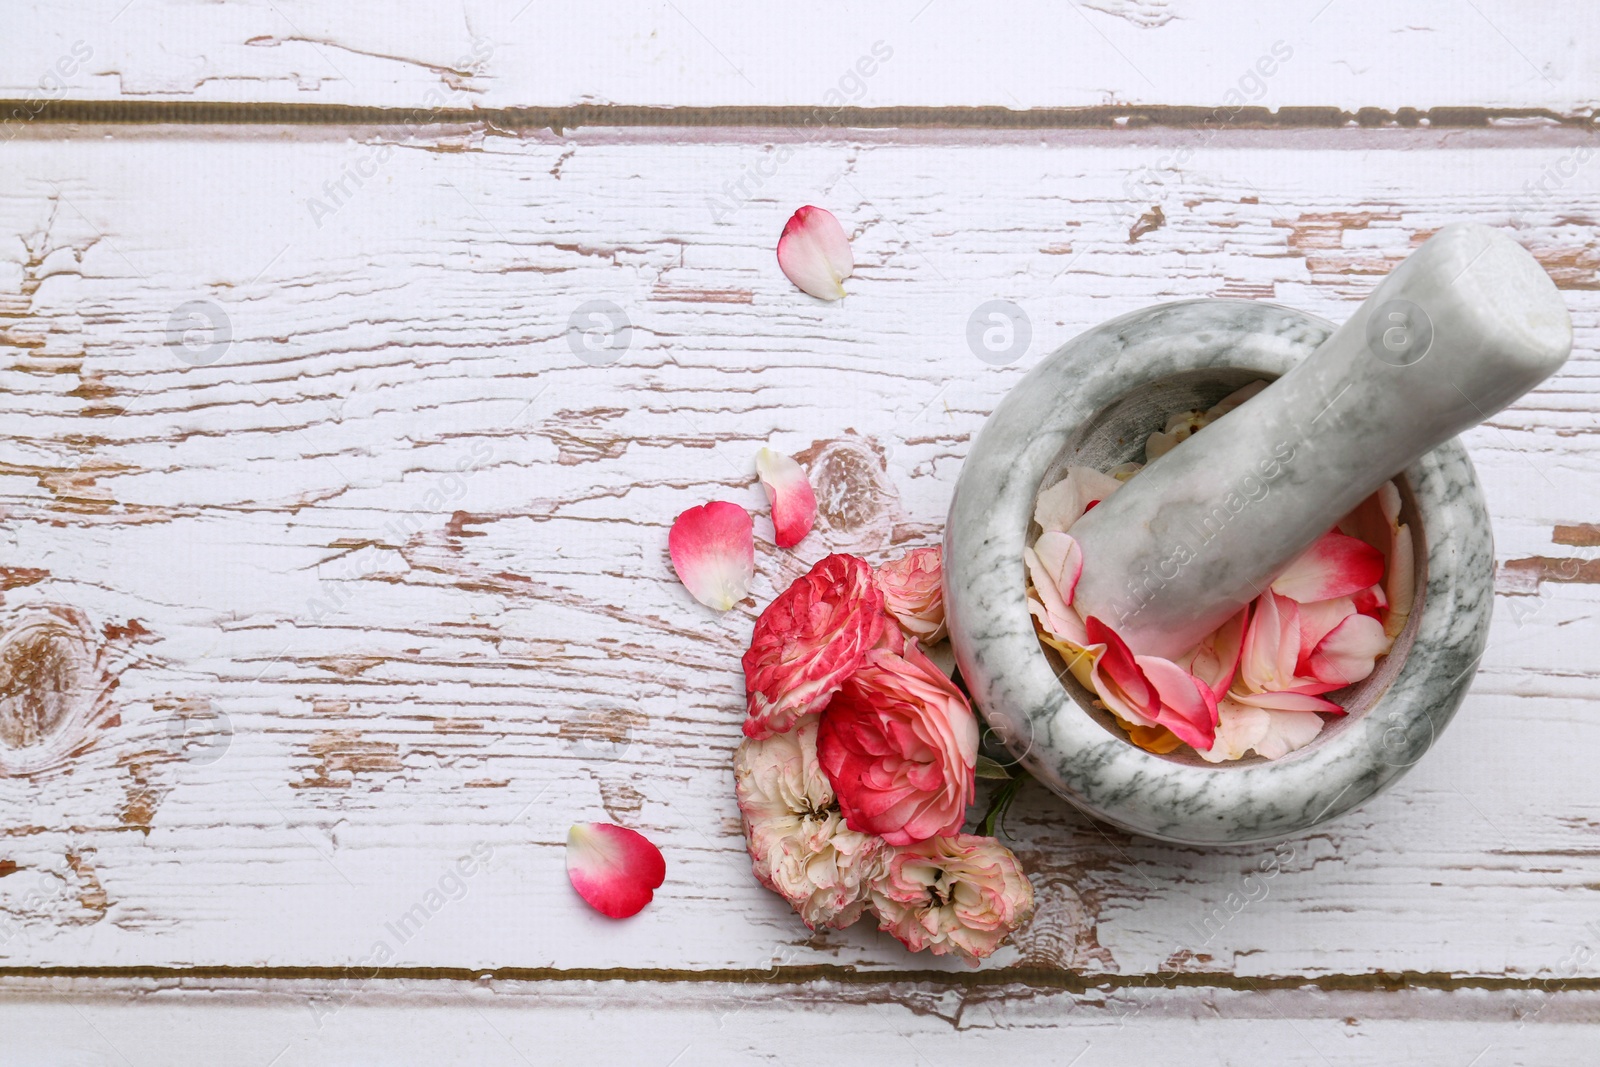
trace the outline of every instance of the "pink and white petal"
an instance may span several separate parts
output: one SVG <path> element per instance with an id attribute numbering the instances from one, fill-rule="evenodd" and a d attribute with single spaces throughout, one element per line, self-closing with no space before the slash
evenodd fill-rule
<path id="1" fill-rule="evenodd" d="M 1156 691 L 1144 674 L 1131 651 L 1119 635 L 1097 618 L 1092 616 L 1086 620 L 1086 636 L 1089 643 L 1106 646 L 1095 660 L 1091 673 L 1096 691 L 1109 706 L 1127 719 L 1144 724 L 1154 724 L 1160 712 L 1160 701 Z"/>
<path id="2" fill-rule="evenodd" d="M 797 545 L 812 530 L 817 514 L 817 504 L 814 491 L 799 463 L 788 455 L 766 448 L 758 450 L 756 461 L 757 473 L 769 499 L 775 531 L 775 544 L 782 549 Z"/>
<path id="3" fill-rule="evenodd" d="M 1163 431 L 1155 431 L 1146 439 L 1145 448 L 1145 457 L 1147 462 L 1153 462 L 1176 447 L 1186 436 L 1181 438 L 1175 433 Z"/>
<path id="4" fill-rule="evenodd" d="M 1270 589 L 1254 601 L 1245 633 L 1238 676 L 1248 690 L 1257 691 L 1280 689 L 1293 684 L 1300 646 L 1298 605 L 1293 601 L 1275 594 Z"/>
<path id="5" fill-rule="evenodd" d="M 1157 721 L 1185 742 L 1198 750 L 1210 749 L 1214 743 L 1217 709 L 1217 700 L 1203 682 L 1170 660 L 1154 656 L 1137 656 L 1135 661 L 1156 691 L 1161 705 Z"/>
<path id="6" fill-rule="evenodd" d="M 669 550 L 674 569 L 682 583 L 699 602 L 718 611 L 726 611 L 745 598 L 754 572 L 753 522 L 743 507 L 724 501 L 713 502 L 686 510 L 676 518 L 669 535 Z"/>
<path id="7" fill-rule="evenodd" d="M 1299 627 L 1303 650 L 1313 649 L 1331 631 L 1357 610 L 1353 597 L 1341 597 L 1328 600 L 1298 604 Z"/>
<path id="8" fill-rule="evenodd" d="M 1120 718 L 1135 725 L 1150 727 L 1161 725 L 1158 720 L 1159 707 L 1137 707 L 1128 700 L 1123 692 L 1100 667 L 1100 656 L 1096 656 L 1089 669 L 1090 687 L 1106 706 Z M 1088 648 L 1100 647 L 1092 645 Z"/>
<path id="9" fill-rule="evenodd" d="M 1372 616 L 1381 620 L 1387 613 L 1389 604 L 1387 596 L 1381 583 L 1371 587 L 1354 595 L 1352 599 L 1355 609 L 1362 614 Z"/>
<path id="10" fill-rule="evenodd" d="M 1274 711 L 1268 713 L 1267 729 L 1261 738 L 1256 741 L 1253 747 L 1258 754 L 1268 759 L 1278 759 L 1309 744 L 1323 729 L 1325 722 L 1320 715 L 1307 711 Z"/>
<path id="11" fill-rule="evenodd" d="M 1339 705 L 1320 696 L 1296 692 L 1242 693 L 1235 691 L 1229 694 L 1229 698 L 1245 705 L 1276 711 L 1290 711 L 1319 712 L 1332 714 L 1343 713 L 1344 709 Z"/>
<path id="12" fill-rule="evenodd" d="M 1040 603 L 1046 613 L 1042 621 L 1046 622 L 1047 629 L 1056 632 L 1049 621 L 1061 617 L 1068 613 L 1068 606 L 1062 601 L 1054 576 L 1039 557 L 1032 547 L 1024 549 L 1024 560 Z"/>
<path id="13" fill-rule="evenodd" d="M 1337 598 L 1298 605 L 1300 645 L 1300 654 L 1295 667 L 1295 675 L 1304 677 L 1311 674 L 1308 663 L 1311 654 L 1326 635 L 1356 611 L 1355 600 L 1350 597 Z"/>
<path id="14" fill-rule="evenodd" d="M 1384 483 L 1377 492 L 1375 496 L 1384 517 L 1391 529 L 1400 526 L 1399 517 L 1402 501 L 1397 487 L 1392 480 Z"/>
<path id="15" fill-rule="evenodd" d="M 1041 605 L 1045 612 L 1040 618 L 1045 627 L 1053 636 L 1081 646 L 1088 643 L 1082 619 L 1061 595 L 1060 586 L 1061 572 L 1050 567 L 1033 547 L 1024 550 L 1024 558 Z M 1065 556 L 1053 557 L 1058 566 L 1066 564 Z M 1072 583 L 1075 587 L 1078 573 L 1071 573 Z M 1077 571 L 1081 573 L 1081 554 L 1078 555 Z"/>
<path id="16" fill-rule="evenodd" d="M 566 852 L 566 863 L 569 879 L 580 896 L 595 909 L 612 918 L 624 918 L 635 914 L 651 901 L 654 892 L 665 880 L 665 861 L 659 849 L 637 832 L 612 824 L 575 824 L 569 830 Z"/>
<path id="17" fill-rule="evenodd" d="M 1123 483 L 1109 475 L 1089 467 L 1069 466 L 1063 479 L 1040 494 L 1036 502 L 1034 520 L 1045 531 L 1066 532 L 1094 504 L 1108 497 L 1118 490 Z"/>
<path id="18" fill-rule="evenodd" d="M 1302 676 L 1295 679 L 1295 685 L 1276 691 L 1284 693 L 1320 696 L 1344 687 L 1340 682 L 1323 682 L 1308 676 Z"/>
<path id="19" fill-rule="evenodd" d="M 1271 586 L 1272 591 L 1301 603 L 1305 603 L 1349 596 L 1381 580 L 1384 568 L 1383 553 L 1360 539 L 1334 530 L 1325 534 L 1276 577 Z"/>
<path id="20" fill-rule="evenodd" d="M 1249 604 L 1226 623 L 1203 640 L 1186 668 L 1209 687 L 1214 697 L 1220 700 L 1233 684 L 1243 652 L 1244 636 L 1247 629 L 1250 609 Z"/>
<path id="21" fill-rule="evenodd" d="M 777 260 L 786 277 L 808 295 L 827 301 L 837 300 L 845 296 L 842 281 L 853 273 L 853 256 L 848 239 L 834 215 L 825 209 L 808 205 L 798 209 L 786 224 L 777 245 Z"/>
<path id="22" fill-rule="evenodd" d="M 1035 553 L 1055 583 L 1057 591 L 1063 603 L 1071 606 L 1083 565 L 1081 549 L 1077 541 L 1068 534 L 1062 532 L 1048 531 L 1039 537 L 1034 546 Z"/>
<path id="23" fill-rule="evenodd" d="M 1223 698 L 1218 705 L 1219 722 L 1215 742 L 1209 750 L 1198 750 L 1201 757 L 1209 762 L 1215 763 L 1242 758 L 1267 735 L 1270 717 L 1276 713 Z"/>
<path id="24" fill-rule="evenodd" d="M 1053 633 L 1051 626 L 1051 615 L 1048 609 L 1033 591 L 1027 595 L 1026 601 L 1030 613 L 1047 632 Z"/>
<path id="25" fill-rule="evenodd" d="M 1376 658 L 1389 650 L 1392 640 L 1385 632 L 1382 623 L 1368 615 L 1352 613 L 1331 630 L 1319 643 L 1309 658 L 1310 673 L 1322 683 L 1336 683 L 1342 687 L 1356 683 L 1368 677 L 1374 669 Z"/>
<path id="26" fill-rule="evenodd" d="M 1392 637 L 1397 636 L 1404 628 L 1414 605 L 1415 581 L 1414 547 L 1408 526 L 1400 525 L 1396 532 L 1384 586 L 1389 608 L 1385 618 L 1385 630 Z"/>

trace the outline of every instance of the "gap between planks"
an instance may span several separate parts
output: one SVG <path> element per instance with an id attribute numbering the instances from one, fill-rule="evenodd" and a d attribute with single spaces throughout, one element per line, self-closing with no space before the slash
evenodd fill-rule
<path id="1" fill-rule="evenodd" d="M 796 985 L 824 981 L 859 986 L 906 984 L 968 990 L 1002 986 L 1071 993 L 1190 989 L 1253 992 L 1312 989 L 1324 992 L 1480 991 L 1491 992 L 1600 992 L 1600 975 L 1551 978 L 1453 974 L 1445 972 L 1401 971 L 1340 974 L 1255 976 L 1208 972 L 1157 974 L 1086 974 L 1062 969 L 1019 966 L 964 972 L 924 970 L 862 970 L 846 966 L 823 964 L 752 969 L 496 967 L 407 967 L 307 966 L 295 967 L 208 966 L 0 967 L 0 979 L 45 979 L 339 981 L 358 977 L 364 982 L 416 981 L 554 983 L 619 981 L 641 983 L 708 985 L 757 981 L 765 985 Z"/>
<path id="2" fill-rule="evenodd" d="M 581 127 L 633 128 L 798 127 L 814 129 L 1135 130 L 1153 127 L 1214 132 L 1233 129 L 1447 128 L 1460 129 L 1495 127 L 1538 129 L 1553 126 L 1595 131 L 1600 111 L 1590 109 L 1564 113 L 1546 108 L 1499 108 L 1460 106 L 1343 109 L 1311 106 L 1225 108 L 1181 105 L 1125 105 L 1016 109 L 994 106 L 910 106 L 829 108 L 805 106 L 708 106 L 664 107 L 626 104 L 483 108 L 389 108 L 357 105 L 128 100 L 49 101 L 30 121 L 44 124 L 313 125 L 369 126 L 483 124 L 506 130 L 548 129 L 557 134 Z M 31 102 L 0 99 L 0 115 L 33 112 Z"/>

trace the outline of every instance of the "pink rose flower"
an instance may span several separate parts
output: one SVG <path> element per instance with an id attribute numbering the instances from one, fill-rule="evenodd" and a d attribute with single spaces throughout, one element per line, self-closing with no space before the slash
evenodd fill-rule
<path id="1" fill-rule="evenodd" d="M 866 562 L 855 556 L 836 554 L 824 558 L 769 605 L 756 622 L 750 648 L 742 659 L 746 680 L 748 715 L 743 728 L 747 737 L 761 739 L 790 730 L 800 716 L 820 710 L 850 675 L 860 666 L 867 651 L 879 640 L 885 621 L 883 596 Z"/>
<path id="2" fill-rule="evenodd" d="M 944 638 L 946 634 L 942 589 L 941 550 L 935 546 L 916 549 L 876 570 L 876 578 L 884 594 L 886 609 L 907 633 L 924 645 L 932 644 Z"/>
<path id="3" fill-rule="evenodd" d="M 931 950 L 936 956 L 954 952 L 972 964 L 994 952 L 1008 934 L 1020 927 L 1032 913 L 1034 901 L 1032 888 L 1015 856 L 993 838 L 964 834 L 930 839 L 914 845 L 888 850 L 881 875 L 870 888 L 873 911 L 879 916 L 881 929 L 893 935 L 912 951 Z"/>
<path id="4" fill-rule="evenodd" d="M 911 640 L 900 654 L 887 648 L 873 649 L 824 711 L 818 736 L 818 755 L 849 827 L 899 846 L 959 831 L 974 796 L 978 725 L 965 697 Z"/>
<path id="5" fill-rule="evenodd" d="M 784 897 L 810 927 L 827 926 L 842 928 L 854 922 L 866 907 L 868 886 L 880 872 L 880 857 L 884 846 L 880 839 L 848 829 L 834 805 L 834 794 L 818 763 L 816 750 L 817 716 L 805 716 L 793 731 L 760 741 L 745 739 L 735 756 L 735 787 L 754 875 L 762 885 Z"/>

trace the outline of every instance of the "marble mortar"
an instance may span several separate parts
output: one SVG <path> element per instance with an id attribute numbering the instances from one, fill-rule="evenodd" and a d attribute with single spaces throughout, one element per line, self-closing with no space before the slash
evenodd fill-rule
<path id="1" fill-rule="evenodd" d="M 1264 843 L 1295 835 L 1349 811 L 1393 783 L 1424 754 L 1462 701 L 1484 648 L 1492 605 L 1493 557 L 1489 518 L 1470 462 L 1461 443 L 1453 438 L 1412 462 L 1397 479 L 1416 549 L 1418 596 L 1407 628 L 1370 678 L 1334 697 L 1347 707 L 1309 746 L 1276 762 L 1253 758 L 1213 766 L 1190 754 L 1156 755 L 1135 747 L 1037 638 L 1025 601 L 1023 549 L 1039 531 L 1030 524 L 1036 496 L 1072 463 L 1105 468 L 1142 457 L 1143 441 L 1174 412 L 1206 407 L 1241 385 L 1286 374 L 1335 331 L 1326 320 L 1282 307 L 1247 301 L 1205 300 L 1148 307 L 1081 334 L 1041 363 L 1010 391 L 986 423 L 963 466 L 945 532 L 945 594 L 952 646 L 962 675 L 987 722 L 1029 773 L 1087 813 L 1138 834 L 1189 845 Z"/>

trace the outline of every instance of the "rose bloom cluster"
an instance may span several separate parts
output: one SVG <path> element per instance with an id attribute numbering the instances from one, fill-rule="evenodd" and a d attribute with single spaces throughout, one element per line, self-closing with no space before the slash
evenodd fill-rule
<path id="1" fill-rule="evenodd" d="M 763 885 L 785 898 L 809 926 L 845 927 L 870 911 L 886 931 L 911 949 L 956 954 L 972 963 L 992 953 L 1033 911 L 1033 891 L 1015 856 L 994 838 L 961 833 L 974 794 L 979 727 L 965 696 L 921 650 L 945 635 L 939 549 L 923 547 L 875 570 L 857 556 L 827 556 L 775 600 L 760 617 L 744 658 L 748 713 L 735 763 L 736 791 L 754 874 Z"/>
<path id="2" fill-rule="evenodd" d="M 1028 602 L 1042 641 L 1060 653 L 1075 676 L 1118 721 L 1136 745 L 1163 754 L 1187 744 L 1210 763 L 1237 760 L 1251 753 L 1275 760 L 1310 743 L 1343 707 L 1328 695 L 1368 678 L 1406 624 L 1415 594 L 1413 549 L 1408 527 L 1399 521 L 1400 495 L 1393 482 L 1388 483 L 1287 566 L 1253 602 L 1191 650 L 1175 659 L 1135 654 L 1104 620 L 1080 615 L 1072 604 L 1084 559 L 1070 531 L 1074 523 L 1141 468 L 1132 463 L 1107 473 L 1071 466 L 1063 479 L 1039 495 L 1034 518 L 1042 532 L 1025 554 Z M 1146 442 L 1146 457 L 1152 461 L 1244 403 L 1265 385 L 1256 382 L 1207 410 L 1180 413 Z"/>

